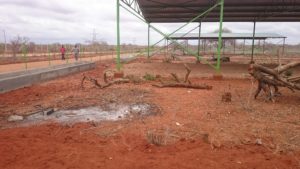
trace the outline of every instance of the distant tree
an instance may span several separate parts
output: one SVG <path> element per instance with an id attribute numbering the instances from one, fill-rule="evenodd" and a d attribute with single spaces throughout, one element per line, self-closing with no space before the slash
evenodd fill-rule
<path id="1" fill-rule="evenodd" d="M 107 42 L 105 41 L 100 41 L 100 46 L 101 50 L 107 51 L 109 46 Z"/>
<path id="2" fill-rule="evenodd" d="M 218 43 L 218 40 L 209 40 L 206 42 L 210 45 L 217 47 Z M 235 42 L 235 40 L 226 40 L 226 42 L 224 42 L 224 44 L 222 42 L 222 48 L 223 46 L 225 44 L 228 44 L 233 45 Z M 222 29 L 222 33 L 231 33 L 233 32 L 229 29 L 225 27 Z M 219 29 L 217 29 L 212 32 L 213 33 L 219 33 Z"/>
<path id="3" fill-rule="evenodd" d="M 32 53 L 36 51 L 35 50 L 36 44 L 33 42 L 29 42 L 28 45 L 28 52 Z"/>
<path id="4" fill-rule="evenodd" d="M 222 33 L 231 33 L 233 32 L 229 29 L 225 27 L 222 29 Z M 219 33 L 219 29 L 216 29 L 216 30 L 211 33 Z"/>
<path id="5" fill-rule="evenodd" d="M 5 50 L 5 45 L 6 44 L 2 43 L 0 45 L 0 53 L 3 54 Z"/>
<path id="6" fill-rule="evenodd" d="M 17 53 L 20 53 L 21 51 L 21 49 L 22 45 L 26 46 L 29 40 L 30 39 L 26 37 L 22 37 L 18 36 L 16 37 L 12 40 L 10 41 L 11 45 L 12 53 L 14 58 L 16 58 Z"/>

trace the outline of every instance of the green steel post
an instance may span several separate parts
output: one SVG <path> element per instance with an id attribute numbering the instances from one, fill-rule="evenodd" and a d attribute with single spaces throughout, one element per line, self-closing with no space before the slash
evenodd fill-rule
<path id="1" fill-rule="evenodd" d="M 78 52 L 79 61 L 81 61 L 81 45 L 79 45 L 79 54 Z"/>
<path id="2" fill-rule="evenodd" d="M 283 38 L 283 42 L 282 51 L 282 57 L 284 57 L 285 51 L 285 44 L 286 38 Z"/>
<path id="3" fill-rule="evenodd" d="M 197 61 L 200 62 L 200 43 L 201 29 L 201 23 L 203 22 L 199 22 L 199 31 L 198 42 L 198 46 L 197 55 L 198 53 Z"/>
<path id="4" fill-rule="evenodd" d="M 120 57 L 120 0 L 116 0 L 117 2 L 117 8 L 116 12 L 117 16 L 117 48 L 116 46 L 117 56 L 116 60 L 117 64 L 117 69 L 119 72 L 121 68 Z"/>
<path id="5" fill-rule="evenodd" d="M 265 40 L 264 38 L 263 45 L 263 54 L 265 54 Z"/>
<path id="6" fill-rule="evenodd" d="M 254 52 L 254 46 L 255 34 L 256 26 L 256 22 L 254 21 L 253 33 L 252 42 L 252 47 L 251 58 L 251 62 L 253 62 Z"/>
<path id="7" fill-rule="evenodd" d="M 148 56 L 148 60 L 150 57 L 150 22 L 148 25 L 148 46 L 147 50 Z"/>
<path id="8" fill-rule="evenodd" d="M 26 45 L 23 44 L 22 47 L 22 51 L 24 59 L 25 65 L 25 66 L 26 71 L 28 67 L 27 64 L 27 50 Z"/>
<path id="9" fill-rule="evenodd" d="M 222 34 L 223 24 L 223 20 L 224 4 L 224 0 L 220 0 L 220 14 L 219 29 L 218 45 L 218 49 L 217 64 L 216 69 L 219 74 L 220 71 L 220 67 L 221 55 L 222 39 Z"/>
<path id="10" fill-rule="evenodd" d="M 68 65 L 69 61 L 69 56 L 68 53 L 69 55 L 67 44 L 66 46 L 66 62 Z M 71 51 L 70 54 L 71 56 Z"/>
<path id="11" fill-rule="evenodd" d="M 222 39 L 222 46 L 223 50 L 222 55 L 225 55 L 226 41 Z"/>
<path id="12" fill-rule="evenodd" d="M 246 40 L 244 38 L 243 49 L 243 55 L 245 55 L 245 42 Z"/>
<path id="13" fill-rule="evenodd" d="M 47 46 L 47 50 L 48 56 L 49 66 L 51 66 L 51 58 L 49 48 L 48 44 Z"/>

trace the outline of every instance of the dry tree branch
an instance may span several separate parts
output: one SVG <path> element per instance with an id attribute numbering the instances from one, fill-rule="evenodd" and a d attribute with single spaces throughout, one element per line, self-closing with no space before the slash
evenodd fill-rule
<path id="1" fill-rule="evenodd" d="M 189 80 L 189 76 L 191 72 L 191 70 L 185 63 L 184 66 L 187 72 L 185 76 L 184 84 L 185 83 L 189 82 L 188 83 L 191 84 L 191 82 Z"/>
<path id="2" fill-rule="evenodd" d="M 81 82 L 81 88 L 84 88 L 84 81 L 87 80 L 91 82 L 97 87 L 101 89 L 103 89 L 112 85 L 117 84 L 129 83 L 131 81 L 128 79 L 116 79 L 112 81 L 105 83 L 102 85 L 98 82 L 99 81 L 95 79 L 87 76 L 84 74 L 83 73 L 83 78 Z"/>
<path id="3" fill-rule="evenodd" d="M 153 84 L 153 86 L 160 88 L 170 87 L 179 88 L 185 88 L 202 89 L 211 90 L 212 88 L 213 87 L 206 84 L 192 84 L 189 79 L 189 76 L 191 72 L 191 70 L 185 63 L 184 66 L 187 72 L 186 73 L 185 78 L 183 82 L 181 82 L 176 73 L 171 73 L 172 76 L 176 82 L 174 83 L 160 81 L 161 84 Z"/>
<path id="4" fill-rule="evenodd" d="M 300 84 L 297 83 L 300 81 L 300 77 L 293 77 L 288 79 L 282 76 L 281 74 L 286 71 L 290 69 L 295 67 L 300 66 L 300 62 L 294 62 L 281 66 L 279 66 L 273 69 L 260 65 L 256 64 L 250 64 L 249 68 L 249 72 L 257 81 L 258 79 L 258 87 L 255 94 L 255 99 L 259 94 L 262 89 L 266 93 L 268 100 L 270 100 L 274 101 L 274 96 L 279 95 L 278 87 L 286 87 L 293 91 L 294 93 L 294 90 L 300 90 Z M 274 87 L 275 91 L 275 93 L 273 93 L 273 91 L 271 87 Z"/>
<path id="5" fill-rule="evenodd" d="M 177 75 L 178 74 L 172 73 L 171 74 L 171 75 L 174 79 L 176 82 L 180 83 L 180 81 Z"/>

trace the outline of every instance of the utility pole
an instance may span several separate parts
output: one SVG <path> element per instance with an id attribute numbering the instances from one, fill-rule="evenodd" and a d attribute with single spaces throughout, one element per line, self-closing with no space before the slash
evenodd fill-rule
<path id="1" fill-rule="evenodd" d="M 6 44 L 6 34 L 5 30 L 3 30 L 4 40 L 4 57 L 6 54 L 7 47 Z"/>
<path id="2" fill-rule="evenodd" d="M 93 29 L 92 38 L 92 42 L 91 42 L 93 47 L 93 51 L 94 49 L 96 54 L 97 54 L 96 44 L 97 38 L 97 33 L 95 29 Z"/>
<path id="3" fill-rule="evenodd" d="M 95 29 L 93 29 L 92 38 L 92 43 L 96 42 L 97 38 L 97 33 Z"/>

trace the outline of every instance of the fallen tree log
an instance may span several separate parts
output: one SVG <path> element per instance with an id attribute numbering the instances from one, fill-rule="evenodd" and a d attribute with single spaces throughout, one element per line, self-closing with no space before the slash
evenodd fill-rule
<path id="1" fill-rule="evenodd" d="M 298 77 L 294 77 L 288 78 L 288 81 L 291 82 L 296 83 L 300 83 L 300 76 Z"/>
<path id="2" fill-rule="evenodd" d="M 81 81 L 81 88 L 84 88 L 84 81 L 86 80 L 91 82 L 96 86 L 100 88 L 101 88 L 101 85 L 96 79 L 92 78 L 89 77 L 84 74 L 83 75 L 83 79 Z"/>
<path id="3" fill-rule="evenodd" d="M 287 70 L 288 70 L 295 67 L 300 66 L 300 62 L 292 62 L 290 63 L 285 65 L 279 66 L 276 68 L 274 69 L 280 74 Z"/>
<path id="4" fill-rule="evenodd" d="M 103 89 L 112 85 L 117 84 L 129 83 L 131 81 L 128 79 L 115 79 L 111 81 L 107 81 L 103 84 L 100 84 L 96 79 L 89 77 L 85 75 L 83 75 L 83 78 L 81 82 L 81 88 L 84 88 L 84 81 L 86 80 L 91 82 L 97 87 L 101 89 Z"/>
<path id="5" fill-rule="evenodd" d="M 164 88 L 168 87 L 175 88 L 186 88 L 201 89 L 211 90 L 212 88 L 213 87 L 205 84 L 196 84 L 180 83 L 163 83 L 161 84 L 153 84 L 153 86 L 160 88 Z"/>
<path id="6" fill-rule="evenodd" d="M 273 69 L 260 65 L 252 63 L 249 67 L 249 72 L 258 82 L 258 87 L 255 93 L 254 99 L 255 98 L 256 99 L 259 94 L 262 90 L 266 93 L 267 99 L 270 100 L 274 101 L 274 97 L 280 95 L 281 95 L 279 91 L 279 87 L 284 87 L 288 88 L 294 92 L 296 90 L 300 90 L 300 86 L 299 81 L 300 83 L 300 77 L 294 77 L 286 78 L 281 74 L 288 70 L 295 67 L 300 66 L 300 62 L 293 62 L 282 66 L 279 66 Z M 274 92 L 272 88 L 276 89 L 275 90 Z"/>
<path id="7" fill-rule="evenodd" d="M 116 79 L 114 80 L 102 85 L 101 89 L 108 87 L 115 84 L 119 84 L 130 83 L 130 80 L 128 79 Z"/>

